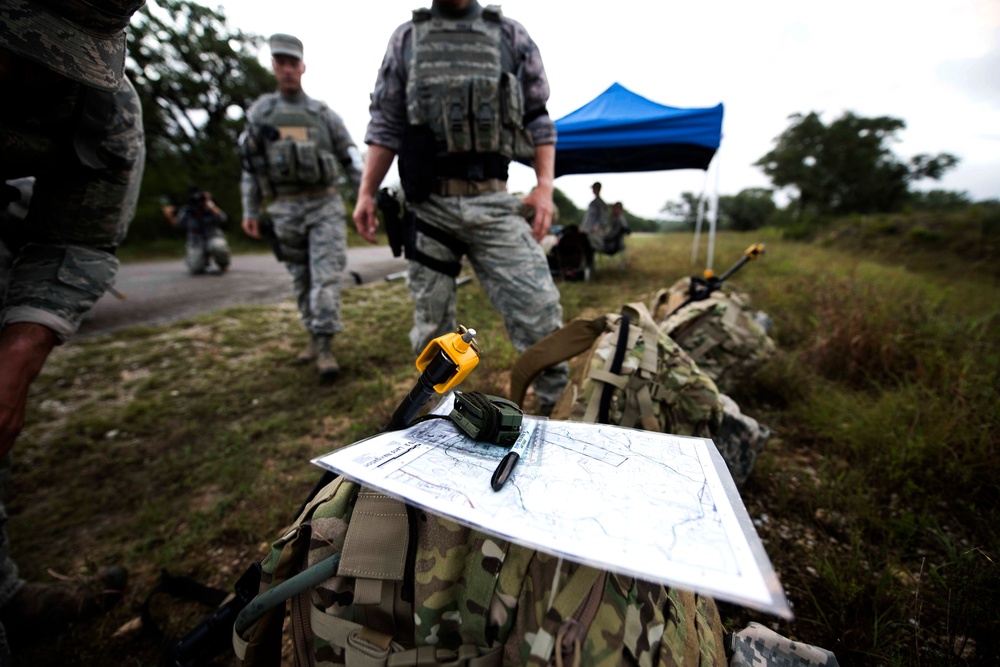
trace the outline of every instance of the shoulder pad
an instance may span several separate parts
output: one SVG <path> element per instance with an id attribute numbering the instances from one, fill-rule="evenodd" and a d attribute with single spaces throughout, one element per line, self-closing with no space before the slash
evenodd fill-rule
<path id="1" fill-rule="evenodd" d="M 413 10 L 412 17 L 413 22 L 417 23 L 425 21 L 430 20 L 431 16 L 431 12 L 429 8 L 421 8 Z"/>
<path id="2" fill-rule="evenodd" d="M 500 5 L 489 5 L 482 10 L 482 15 L 485 20 L 501 23 L 503 17 Z"/>
<path id="3" fill-rule="evenodd" d="M 256 100 L 251 106 L 247 114 L 249 119 L 251 115 L 255 115 L 265 116 L 271 113 L 276 105 L 277 101 L 277 93 L 267 93 Z"/>
<path id="4" fill-rule="evenodd" d="M 318 100 L 313 98 L 309 98 L 306 104 L 306 109 L 312 113 L 321 114 L 327 107 L 326 103 L 321 100 Z"/>

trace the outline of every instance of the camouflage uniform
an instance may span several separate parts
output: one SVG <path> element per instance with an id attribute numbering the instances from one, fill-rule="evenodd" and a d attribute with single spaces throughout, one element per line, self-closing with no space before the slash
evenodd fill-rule
<path id="1" fill-rule="evenodd" d="M 340 319 L 340 293 L 346 262 L 346 212 L 340 195 L 333 186 L 319 187 L 302 184 L 276 195 L 266 208 L 270 214 L 286 265 L 291 275 L 302 322 L 310 334 L 328 336 L 339 332 L 343 329 Z M 270 93 L 259 98 L 248 111 L 248 123 L 259 125 L 266 123 L 265 112 L 271 108 L 279 112 L 284 108 L 305 109 L 322 105 L 321 117 L 333 147 L 334 155 L 344 171 L 352 187 L 356 189 L 360 186 L 360 156 L 340 116 L 324 104 L 311 99 L 302 91 L 288 99 L 277 93 Z M 260 216 L 263 198 L 259 182 L 251 172 L 243 171 L 241 187 L 244 218 L 256 219 Z"/>
<path id="2" fill-rule="evenodd" d="M 123 0 L 108 6 L 62 6 L 47 8 L 22 0 L 9 0 L 0 5 L 0 47 L 59 76 L 60 82 L 42 86 L 24 74 L 29 71 L 17 62 L 4 75 L 5 104 L 0 105 L 0 180 L 4 181 L 0 210 L 0 330 L 14 323 L 38 324 L 52 330 L 61 343 L 75 333 L 84 315 L 113 283 L 119 264 L 114 255 L 134 215 L 145 159 L 145 147 L 140 104 L 135 89 L 124 75 L 124 28 L 142 0 Z M 8 516 L 0 502 L 0 609 L 13 600 L 25 585 L 10 557 L 5 527 Z M 9 453 L 0 464 L 0 498 L 10 470 Z M 4 629 L 0 625 L 0 663 L 7 664 L 9 653 Z"/>
<path id="3" fill-rule="evenodd" d="M 124 237 L 135 211 L 145 156 L 140 104 L 134 88 L 126 78 L 117 92 L 109 93 L 78 85 L 57 100 L 23 100 L 0 109 L 0 175 L 6 182 L 31 176 L 35 178 L 30 207 L 24 220 L 7 223 L 0 232 L 0 245 L 12 259 L 10 270 L 0 272 L 0 327 L 19 322 L 39 323 L 53 330 L 62 342 L 75 333 L 84 315 L 114 281 L 119 264 L 113 253 Z M 76 123 L 74 133 L 65 133 L 65 125 Z M 83 108 L 84 120 L 75 121 Z"/>
<path id="4" fill-rule="evenodd" d="M 467 246 L 466 255 L 491 301 L 503 317 L 513 346 L 520 352 L 561 326 L 562 314 L 559 293 L 551 277 L 544 252 L 531 236 L 530 228 L 522 215 L 520 200 L 504 191 L 464 196 L 432 194 L 426 202 L 407 202 L 419 220 L 444 231 Z M 413 47 L 414 22 L 402 24 L 392 35 L 372 94 L 371 119 L 364 142 L 400 152 L 408 122 L 407 93 L 409 57 Z M 504 71 L 518 72 L 524 101 L 526 128 L 536 146 L 556 143 L 556 128 L 544 108 L 550 91 L 538 48 L 522 25 L 503 16 L 500 28 L 505 57 Z M 409 337 L 415 353 L 420 351 L 431 339 L 456 328 L 455 279 L 411 260 L 407 284 L 415 303 L 414 324 Z M 546 370 L 534 384 L 536 397 L 543 410 L 554 404 L 568 379 L 568 366 L 564 363 Z M 441 243 L 418 232 L 416 248 L 434 259 L 456 261 L 460 256 Z M 482 9 L 474 0 L 467 11 L 477 17 Z"/>
<path id="5" fill-rule="evenodd" d="M 732 636 L 730 648 L 732 653 L 729 663 L 730 667 L 839 667 L 839 663 L 834 654 L 826 649 L 790 640 L 757 623 L 751 622 L 748 626 Z"/>
<path id="6" fill-rule="evenodd" d="M 581 223 L 581 231 L 586 235 L 591 246 L 595 250 L 601 250 L 604 245 L 604 241 L 608 217 L 608 208 L 606 202 L 597 195 L 590 203 Z"/>
<path id="7" fill-rule="evenodd" d="M 228 218 L 222 210 L 213 211 L 208 209 L 201 211 L 190 205 L 181 209 L 178 219 L 178 227 L 187 231 L 185 263 L 192 275 L 204 273 L 210 260 L 214 260 L 219 269 L 223 271 L 227 269 L 231 260 L 229 245 L 220 227 Z"/>

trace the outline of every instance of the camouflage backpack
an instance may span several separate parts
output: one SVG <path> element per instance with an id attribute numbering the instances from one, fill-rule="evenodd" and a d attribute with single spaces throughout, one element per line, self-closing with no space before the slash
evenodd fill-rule
<path id="1" fill-rule="evenodd" d="M 552 418 L 613 424 L 681 435 L 708 437 L 721 425 L 722 412 L 718 391 L 713 381 L 703 373 L 684 351 L 655 325 L 646 307 L 639 302 L 623 307 L 621 314 L 609 314 L 590 322 L 592 335 L 589 353 L 583 358 L 581 379 L 570 383 L 556 404 Z M 519 388 L 512 388 L 512 399 L 518 403 Z M 560 342 L 554 346 L 561 350 L 569 350 Z M 518 370 L 516 365 L 512 378 L 517 377 Z"/>
<path id="2" fill-rule="evenodd" d="M 689 303 L 675 313 L 671 313 L 689 294 L 690 278 L 683 278 L 669 288 L 661 289 L 653 298 L 650 309 L 656 322 L 688 353 L 702 371 L 714 380 L 720 391 L 730 393 L 775 354 L 775 344 L 755 318 L 748 295 L 726 283 L 707 298 Z"/>
<path id="3" fill-rule="evenodd" d="M 371 667 L 420 666 L 497 667 L 504 665 L 675 665 L 722 666 L 726 664 L 721 622 L 713 599 L 565 561 L 456 524 L 338 477 L 314 497 L 264 561 L 260 598 L 281 591 L 282 602 L 265 610 L 243 633 L 234 631 L 233 645 L 242 665 L 280 665 L 286 597 L 291 599 L 291 632 L 296 665 Z M 335 574 L 326 566 L 340 556 Z M 308 584 L 289 588 L 297 580 Z"/>

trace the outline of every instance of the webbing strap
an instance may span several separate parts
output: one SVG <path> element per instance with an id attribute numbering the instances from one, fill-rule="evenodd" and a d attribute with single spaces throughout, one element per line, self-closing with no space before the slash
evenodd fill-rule
<path id="1" fill-rule="evenodd" d="M 722 342 L 722 338 L 718 336 L 715 332 L 705 331 L 706 338 L 697 348 L 689 353 L 690 357 L 697 362 L 703 358 L 708 352 L 716 347 Z"/>
<path id="2" fill-rule="evenodd" d="M 488 650 L 470 644 L 462 645 L 456 652 L 429 646 L 406 650 L 389 636 L 343 618 L 332 616 L 313 606 L 310 613 L 310 624 L 315 635 L 333 645 L 345 650 L 345 664 L 349 667 L 498 667 L 502 664 L 502 644 Z"/>
<path id="3" fill-rule="evenodd" d="M 511 372 L 510 397 L 518 405 L 522 404 L 528 388 L 532 382 L 544 369 L 569 359 L 588 350 L 594 342 L 606 329 L 607 319 L 604 315 L 592 320 L 576 319 L 550 334 L 524 351 L 516 361 Z"/>
<path id="4" fill-rule="evenodd" d="M 589 375 L 589 379 L 609 384 L 624 391 L 629 383 L 629 377 L 616 374 L 607 371 L 603 369 L 593 369 Z"/>
<path id="5" fill-rule="evenodd" d="M 581 565 L 570 577 L 563 589 L 558 592 L 551 606 L 557 613 L 559 618 L 566 620 L 571 618 L 582 609 L 598 579 L 602 577 L 603 572 L 591 567 Z M 556 647 L 553 639 L 554 633 L 542 632 L 537 632 L 531 646 L 530 655 L 540 657 L 547 662 L 551 660 L 553 651 Z M 548 609 L 543 617 L 548 617 Z"/>
<path id="6" fill-rule="evenodd" d="M 396 581 L 403 581 L 407 549 L 409 538 L 409 526 L 405 506 L 398 501 L 378 492 L 361 489 L 347 530 L 338 576 Z M 377 604 L 381 598 L 359 600 L 356 592 L 354 604 Z"/>

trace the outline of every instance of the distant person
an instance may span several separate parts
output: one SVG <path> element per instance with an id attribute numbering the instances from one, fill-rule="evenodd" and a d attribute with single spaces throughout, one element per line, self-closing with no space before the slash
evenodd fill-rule
<path id="1" fill-rule="evenodd" d="M 212 200 L 209 192 L 192 189 L 187 205 L 183 206 L 176 214 L 168 217 L 176 227 L 187 233 L 185 263 L 191 275 L 199 275 L 205 273 L 213 260 L 221 275 L 228 270 L 231 260 L 230 248 L 221 228 L 227 220 L 227 216 Z"/>
<path id="2" fill-rule="evenodd" d="M 599 249 L 603 247 L 603 240 L 607 223 L 608 213 L 608 206 L 601 197 L 602 183 L 596 182 L 591 186 L 594 198 L 590 203 L 581 224 L 581 230 L 587 237 L 592 248 Z M 592 254 L 591 256 L 591 267 L 592 265 Z"/>
<path id="3" fill-rule="evenodd" d="M 607 229 L 603 241 L 602 252 L 609 255 L 617 254 L 624 250 L 624 240 L 627 235 L 631 233 L 628 223 L 627 216 L 625 215 L 622 202 L 616 202 L 612 206 L 610 215 L 608 219 Z"/>
<path id="4" fill-rule="evenodd" d="M 587 280 L 589 268 L 593 263 L 593 251 L 585 234 L 582 233 L 577 225 L 567 225 L 560 230 L 557 241 L 548 254 L 547 258 L 551 273 L 569 281 Z"/>
<path id="5" fill-rule="evenodd" d="M 474 0 L 435 0 L 429 9 L 418 10 L 391 35 L 371 100 L 371 118 L 366 135 L 369 151 L 353 220 L 361 236 L 374 243 L 377 223 L 374 197 L 397 153 L 408 208 L 417 216 L 415 255 L 409 262 L 408 287 L 415 304 L 410 342 L 417 353 L 431 340 L 456 328 L 456 281 L 463 256 L 467 256 L 493 306 L 502 314 L 512 345 L 521 352 L 563 325 L 560 296 L 539 243 L 551 226 L 556 131 L 546 108 L 549 89 L 539 50 L 523 26 L 501 14 L 497 6 L 483 7 Z M 538 183 L 523 202 L 535 210 L 532 224 L 521 215 L 522 202 L 507 191 L 508 165 L 513 158 L 532 162 Z M 548 414 L 569 378 L 566 363 L 545 370 L 534 385 L 538 412 Z"/>
<path id="6" fill-rule="evenodd" d="M 246 131 L 241 137 L 240 149 L 244 170 L 241 183 L 244 231 L 253 238 L 261 238 L 260 220 L 265 199 L 283 260 L 292 276 L 301 320 L 311 337 L 306 348 L 296 359 L 297 363 L 315 362 L 322 383 L 334 379 L 341 370 L 331 350 L 332 337 L 343 329 L 340 319 L 340 294 L 347 261 L 346 209 L 336 186 L 343 172 L 354 189 L 360 185 L 361 157 L 340 116 L 321 101 L 310 98 L 302 90 L 301 79 L 306 70 L 302 42 L 292 35 L 276 34 L 269 39 L 273 70 L 278 80 L 278 92 L 262 95 L 248 110 Z"/>
<path id="7" fill-rule="evenodd" d="M 5 0 L 0 6 L 0 90 L 5 103 L 0 105 L 0 302 L 0 497 L 11 470 L 11 451 L 24 424 L 29 388 L 53 349 L 75 333 L 83 316 L 114 282 L 119 265 L 115 253 L 135 212 L 145 155 L 141 108 L 135 89 L 124 74 L 126 27 L 143 0 L 90 0 L 86 2 L 37 2 L 29 0 Z M 0 504 L 0 665 L 11 664 L 8 642 L 63 629 L 70 622 L 121 599 L 128 574 L 120 567 L 103 569 L 88 579 L 72 584 L 26 584 L 11 558 L 5 530 L 7 515 Z M 66 461 L 68 475 L 73 461 Z"/>

